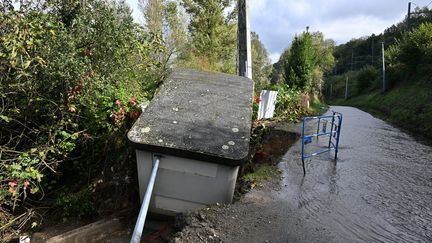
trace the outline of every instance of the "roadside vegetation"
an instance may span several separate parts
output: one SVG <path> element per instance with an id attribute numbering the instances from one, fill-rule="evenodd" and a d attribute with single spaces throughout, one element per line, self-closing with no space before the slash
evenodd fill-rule
<path id="1" fill-rule="evenodd" d="M 432 70 L 432 10 L 426 8 L 415 10 L 423 13 L 414 15 L 410 21 L 406 20 L 389 28 L 381 35 L 368 37 L 351 41 L 335 48 L 335 55 L 338 64 L 334 70 L 334 74 L 326 79 L 325 92 L 327 99 L 331 104 L 348 105 L 355 106 L 370 112 L 399 126 L 426 138 L 432 139 L 432 99 L 431 95 L 432 89 L 432 82 L 431 78 Z M 383 87 L 380 52 L 376 52 L 379 41 L 385 41 L 387 48 L 385 49 L 386 79 L 385 91 L 383 93 Z M 348 63 L 347 55 L 355 62 Z M 346 84 L 348 82 L 348 90 L 346 95 Z M 351 56 L 360 55 L 358 59 Z M 349 98 L 345 101 L 345 95 Z M 368 55 L 361 55 L 368 52 Z"/>
<path id="2" fill-rule="evenodd" d="M 9 240 L 13 232 L 38 227 L 44 218 L 35 208 L 45 208 L 57 205 L 63 208 L 64 215 L 84 216 L 95 212 L 90 205 L 94 200 L 86 193 L 95 189 L 90 186 L 112 160 L 124 160 L 114 156 L 124 156 L 126 142 L 123 137 L 127 129 L 141 113 L 139 105 L 151 99 L 165 71 L 162 61 L 154 57 L 164 54 L 165 50 L 160 37 L 147 32 L 140 26 L 134 23 L 128 8 L 121 3 L 96 1 L 69 2 L 59 1 L 23 1 L 18 9 L 14 8 L 10 1 L 3 1 L 0 5 L 0 209 L 0 239 Z M 84 209 L 76 214 L 76 208 Z"/>
<path id="3" fill-rule="evenodd" d="M 140 1 L 144 25 L 138 24 L 133 20 L 129 7 L 122 1 L 64 1 L 56 0 L 20 1 L 19 5 L 10 0 L 0 2 L 0 241 L 7 241 L 30 229 L 36 230 L 48 220 L 63 221 L 72 218 L 84 219 L 97 217 L 124 208 L 130 208 L 129 201 L 137 201 L 135 156 L 126 144 L 126 132 L 140 114 L 142 109 L 152 98 L 158 87 L 171 68 L 178 67 L 190 67 L 232 73 L 236 72 L 236 20 L 234 10 L 228 11 L 234 1 L 217 1 L 205 2 L 193 0 L 177 1 L 154 0 Z"/>

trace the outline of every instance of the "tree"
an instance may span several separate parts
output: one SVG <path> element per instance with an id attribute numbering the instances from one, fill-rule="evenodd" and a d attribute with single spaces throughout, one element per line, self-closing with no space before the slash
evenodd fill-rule
<path id="1" fill-rule="evenodd" d="M 317 31 L 317 32 L 312 33 L 312 37 L 314 54 L 315 68 L 314 66 L 313 78 L 311 88 L 312 86 L 312 91 L 321 93 L 324 83 L 323 79 L 324 75 L 332 71 L 333 67 L 334 67 L 335 61 L 333 54 L 335 43 L 332 39 L 324 39 L 324 36 L 322 32 Z"/>
<path id="2" fill-rule="evenodd" d="M 259 39 L 258 33 L 252 32 L 251 35 L 252 57 L 252 72 L 254 76 L 253 79 L 256 86 L 261 86 L 269 83 L 269 78 L 272 68 L 268 54 L 266 49 L 263 43 Z"/>
<path id="3" fill-rule="evenodd" d="M 237 28 L 235 20 L 235 10 L 228 14 L 225 14 L 232 5 L 232 0 L 211 0 L 207 1 L 197 0 L 183 0 L 182 5 L 189 16 L 190 21 L 188 27 L 191 40 L 187 50 L 182 55 L 185 65 L 197 68 L 206 69 L 231 73 L 235 73 L 236 49 L 236 34 Z"/>
<path id="4" fill-rule="evenodd" d="M 164 1 L 162 0 L 139 0 L 140 6 L 141 6 L 145 22 L 145 26 L 148 32 L 157 35 L 162 35 L 163 19 L 164 5 Z"/>
<path id="5" fill-rule="evenodd" d="M 320 32 L 310 33 L 306 31 L 299 36 L 295 37 L 293 42 L 284 62 L 285 81 L 290 85 L 308 92 L 320 92 L 322 87 L 324 74 L 330 72 L 334 65 L 334 59 L 333 55 L 334 41 L 324 39 L 324 35 Z"/>
<path id="6" fill-rule="evenodd" d="M 177 1 L 173 0 L 140 0 L 140 5 L 145 22 L 144 26 L 155 41 L 156 46 L 162 43 L 164 48 L 161 50 L 151 47 L 154 53 L 153 56 L 159 59 L 165 67 L 172 64 L 177 56 L 180 50 L 184 49 L 187 40 L 186 25 L 187 19 L 179 10 Z"/>
<path id="7" fill-rule="evenodd" d="M 270 79 L 271 84 L 277 84 L 285 82 L 284 72 L 285 64 L 286 66 L 288 59 L 289 54 L 290 56 L 290 48 L 286 48 L 282 53 L 277 62 L 272 65 L 271 80 Z"/>
<path id="8" fill-rule="evenodd" d="M 186 23 L 187 21 L 186 16 L 179 11 L 179 7 L 176 1 L 169 1 L 165 3 L 164 12 L 164 40 L 168 55 L 168 59 L 173 59 L 178 56 L 181 51 L 184 50 L 188 39 L 186 27 Z"/>
<path id="9" fill-rule="evenodd" d="M 316 61 L 315 60 L 312 36 L 309 32 L 304 32 L 299 36 L 295 36 L 295 37 L 291 46 L 290 53 L 288 57 L 288 60 L 285 65 L 285 78 L 287 83 L 292 86 L 302 89 L 310 90 L 312 88 L 313 72 L 315 65 Z"/>

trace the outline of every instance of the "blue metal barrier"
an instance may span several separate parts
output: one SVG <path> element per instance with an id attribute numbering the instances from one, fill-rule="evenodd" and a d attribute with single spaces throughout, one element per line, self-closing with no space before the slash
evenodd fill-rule
<path id="1" fill-rule="evenodd" d="M 333 112 L 333 115 L 325 116 L 304 117 L 302 127 L 302 145 L 301 149 L 302 163 L 304 175 L 306 174 L 305 165 L 305 159 L 324 153 L 334 150 L 335 152 L 335 160 L 337 160 L 340 133 L 342 122 L 342 114 L 338 112 Z M 305 145 L 310 144 L 315 137 L 318 142 L 320 137 L 328 137 L 329 137 L 328 145 L 322 149 L 316 152 L 309 154 L 305 154 Z M 305 126 L 308 121 L 312 121 L 314 120 L 318 120 L 317 125 L 316 134 L 306 135 L 305 132 Z M 331 130 L 327 131 L 327 125 L 330 124 L 330 129 Z"/>

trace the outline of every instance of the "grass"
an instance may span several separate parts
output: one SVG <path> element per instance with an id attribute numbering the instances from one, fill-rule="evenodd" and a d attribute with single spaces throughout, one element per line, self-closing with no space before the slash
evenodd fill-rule
<path id="1" fill-rule="evenodd" d="M 250 184 L 251 188 L 260 187 L 264 181 L 279 177 L 281 173 L 281 172 L 276 166 L 270 165 L 261 165 L 255 172 L 247 174 L 243 176 L 243 181 Z"/>
<path id="2" fill-rule="evenodd" d="M 424 138 L 432 141 L 432 83 L 425 81 L 419 82 L 406 82 L 400 84 L 383 94 L 377 91 L 361 95 L 345 100 L 342 99 L 330 101 L 331 104 L 340 105 L 347 105 L 357 107 L 373 114 L 396 125 Z"/>

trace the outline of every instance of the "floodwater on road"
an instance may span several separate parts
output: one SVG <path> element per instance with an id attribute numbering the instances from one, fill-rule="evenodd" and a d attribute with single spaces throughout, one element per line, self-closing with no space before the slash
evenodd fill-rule
<path id="1" fill-rule="evenodd" d="M 351 107 L 331 107 L 331 110 L 337 111 L 343 114 L 343 120 L 338 159 L 336 163 L 332 158 L 334 153 L 313 157 L 306 160 L 306 174 L 304 178 L 301 165 L 300 140 L 285 156 L 279 167 L 283 170 L 282 189 L 276 192 L 276 202 L 272 205 L 279 215 L 275 220 L 273 230 L 264 236 L 271 242 L 330 242 L 432 242 L 432 148 L 416 141 L 409 135 L 381 120 L 375 118 L 367 113 Z M 321 137 L 319 143 L 324 143 L 326 139 Z"/>
<path id="2" fill-rule="evenodd" d="M 343 113 L 343 122 L 341 131 L 339 152 L 337 162 L 333 161 L 334 152 L 316 156 L 306 160 L 306 175 L 303 176 L 301 157 L 301 141 L 297 141 L 283 157 L 279 165 L 282 172 L 282 180 L 267 181 L 269 184 L 260 189 L 253 189 L 242 197 L 240 201 L 224 207 L 214 214 L 208 224 L 214 226 L 200 227 L 202 223 L 181 232 L 184 237 L 178 242 L 327 242 L 432 242 L 432 147 L 418 142 L 409 135 L 383 121 L 355 108 L 337 106 L 329 109 Z M 317 152 L 310 149 L 314 146 L 328 146 L 328 138 L 321 137 L 318 142 L 314 141 L 306 146 L 308 152 Z M 275 128 L 290 131 L 300 131 L 299 126 Z M 316 124 L 311 123 L 306 130 L 316 133 Z"/>

